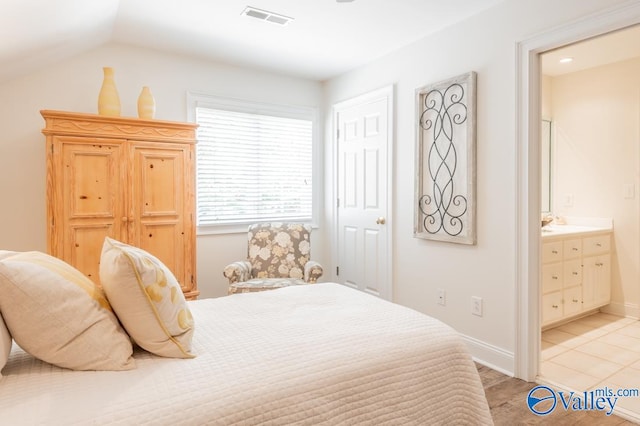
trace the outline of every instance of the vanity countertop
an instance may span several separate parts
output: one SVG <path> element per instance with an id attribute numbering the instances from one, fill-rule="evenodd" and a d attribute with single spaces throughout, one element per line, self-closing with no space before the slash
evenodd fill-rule
<path id="1" fill-rule="evenodd" d="M 565 225 L 551 224 L 541 228 L 541 234 L 543 239 L 549 237 L 563 236 L 570 235 L 581 235 L 594 233 L 611 232 L 613 228 L 609 227 L 592 226 L 572 225 Z"/>

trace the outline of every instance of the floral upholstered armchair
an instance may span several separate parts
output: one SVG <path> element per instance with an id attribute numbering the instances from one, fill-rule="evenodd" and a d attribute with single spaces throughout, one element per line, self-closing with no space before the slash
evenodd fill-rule
<path id="1" fill-rule="evenodd" d="M 231 263 L 224 268 L 224 276 L 229 279 L 229 294 L 259 291 L 278 288 L 287 286 L 314 283 L 322 276 L 323 270 L 320 264 L 310 260 L 310 240 L 311 228 L 308 224 L 296 223 L 264 223 L 251 225 L 248 231 L 248 259 Z"/>

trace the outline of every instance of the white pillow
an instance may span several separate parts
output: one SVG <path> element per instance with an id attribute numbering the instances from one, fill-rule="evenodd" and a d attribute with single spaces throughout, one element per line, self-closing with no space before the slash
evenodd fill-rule
<path id="1" fill-rule="evenodd" d="M 6 365 L 11 349 L 12 343 L 12 338 L 1 315 L 0 316 L 0 379 L 2 376 L 1 372 L 5 365 Z"/>
<path id="2" fill-rule="evenodd" d="M 78 370 L 126 370 L 135 368 L 131 341 L 120 325 L 101 289 L 79 271 L 66 263 L 52 256 L 38 252 L 23 252 L 4 257 L 0 261 L 0 310 L 10 334 L 20 347 L 35 357 L 60 367 Z"/>
<path id="3" fill-rule="evenodd" d="M 143 250 L 106 237 L 103 246 L 100 263 L 100 281 L 109 301 L 122 324 L 134 341 L 145 350 L 160 356 L 179 358 L 191 358 L 195 356 L 191 351 L 191 342 L 194 329 L 193 318 L 178 282 L 172 272 L 158 259 Z"/>

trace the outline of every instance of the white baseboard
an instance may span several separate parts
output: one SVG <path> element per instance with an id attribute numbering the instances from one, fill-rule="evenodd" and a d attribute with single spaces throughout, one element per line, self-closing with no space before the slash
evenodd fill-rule
<path id="1" fill-rule="evenodd" d="M 498 371 L 511 377 L 514 377 L 514 368 L 515 362 L 514 353 L 510 352 L 474 338 L 463 334 L 460 334 L 475 361 L 481 364 Z"/>
<path id="2" fill-rule="evenodd" d="M 460 334 L 474 360 L 479 363 L 509 376 L 514 377 L 515 365 L 515 358 L 514 353 L 495 346 L 466 335 Z M 629 318 L 640 319 L 640 305 L 628 303 L 613 302 L 599 309 L 602 312 Z"/>
<path id="3" fill-rule="evenodd" d="M 629 303 L 613 302 L 601 308 L 600 307 L 601 312 L 607 313 L 620 316 L 636 319 L 640 319 L 640 305 Z"/>

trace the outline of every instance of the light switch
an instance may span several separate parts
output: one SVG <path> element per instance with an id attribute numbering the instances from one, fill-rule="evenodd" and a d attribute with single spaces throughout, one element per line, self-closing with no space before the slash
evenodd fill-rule
<path id="1" fill-rule="evenodd" d="M 624 184 L 624 198 L 627 199 L 633 199 L 635 196 L 635 185 L 633 184 Z"/>
<path id="2" fill-rule="evenodd" d="M 564 197 L 564 206 L 567 207 L 571 207 L 573 206 L 574 198 L 573 194 L 566 194 Z"/>

